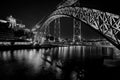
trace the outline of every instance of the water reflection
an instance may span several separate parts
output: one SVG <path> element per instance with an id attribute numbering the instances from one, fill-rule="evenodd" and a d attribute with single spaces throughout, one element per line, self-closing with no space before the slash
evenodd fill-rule
<path id="1" fill-rule="evenodd" d="M 75 80 L 82 79 L 86 77 L 85 75 L 91 73 L 91 70 L 94 75 L 95 72 L 91 69 L 97 68 L 95 67 L 99 67 L 104 64 L 104 59 L 111 59 L 111 60 L 116 56 L 112 54 L 114 53 L 117 55 L 118 55 L 118 51 L 116 49 L 112 48 L 103 47 L 81 46 L 69 46 L 67 47 L 60 47 L 44 49 L 38 49 L 40 50 L 32 49 L 17 50 L 9 51 L 1 51 L 0 54 L 1 61 L 2 59 L 5 64 L 5 61 L 9 61 L 11 60 L 13 64 L 12 64 L 8 62 L 7 64 L 11 65 L 10 66 L 18 64 L 22 66 L 22 67 L 26 67 L 28 70 L 29 74 L 36 75 L 36 74 L 44 76 L 43 75 L 43 74 L 45 75 L 49 74 L 47 75 L 53 74 L 56 80 L 57 79 L 68 79 L 66 80 L 70 79 Z M 23 71 L 24 74 L 27 71 Z M 86 76 L 89 77 L 90 79 L 90 76 Z M 47 73 L 49 72 L 50 74 Z M 18 67 L 19 69 L 19 66 Z M 13 69 L 14 71 L 14 68 Z"/>
<path id="2" fill-rule="evenodd" d="M 3 51 L 1 55 L 1 56 L 3 59 L 4 60 L 9 60 L 11 57 L 11 52 L 9 51 Z"/>
<path id="3" fill-rule="evenodd" d="M 19 62 L 26 63 L 24 64 L 29 65 L 27 66 L 33 68 L 33 69 L 35 72 L 40 70 L 41 66 L 43 62 L 43 59 L 41 58 L 43 53 L 44 53 L 45 50 L 43 49 L 41 49 L 38 51 L 35 49 L 31 50 L 15 50 L 13 53 L 15 59 Z"/>

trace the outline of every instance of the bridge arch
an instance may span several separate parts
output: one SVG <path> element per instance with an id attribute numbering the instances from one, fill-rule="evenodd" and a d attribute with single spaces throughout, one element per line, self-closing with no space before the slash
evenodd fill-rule
<path id="1" fill-rule="evenodd" d="M 83 7 L 63 7 L 65 8 L 61 8 L 56 10 L 49 16 L 48 17 L 46 21 L 42 23 L 40 30 L 41 32 L 45 32 L 44 31 L 49 24 L 54 20 L 61 17 L 71 17 L 81 21 L 91 26 L 91 28 L 92 28 L 97 31 L 106 38 L 114 45 L 119 48 L 120 44 L 120 41 L 118 37 L 117 36 L 119 32 L 120 34 L 120 17 L 117 15 L 111 13 L 99 11 L 99 10 L 85 8 Z"/>
<path id="2" fill-rule="evenodd" d="M 58 18 L 65 17 L 71 17 L 68 15 L 61 15 L 63 14 L 60 15 L 52 16 L 46 20 L 43 24 L 40 29 L 40 31 L 44 31 L 44 28 L 45 30 L 47 26 L 53 21 Z"/>

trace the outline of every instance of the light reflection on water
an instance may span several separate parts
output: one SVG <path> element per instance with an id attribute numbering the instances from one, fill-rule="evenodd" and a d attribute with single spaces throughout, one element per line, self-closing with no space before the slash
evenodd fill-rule
<path id="1" fill-rule="evenodd" d="M 40 50 L 32 49 L 28 50 L 28 49 L 21 50 L 7 51 L 1 51 L 0 54 L 0 58 L 5 61 L 8 61 L 12 59 L 15 61 L 18 61 L 14 64 L 19 64 L 24 65 L 29 68 L 29 69 L 32 74 L 37 73 L 37 74 L 41 73 L 42 70 L 48 71 L 46 70 L 50 69 L 54 74 L 55 76 L 56 74 L 56 78 L 60 78 L 61 76 L 61 74 L 65 73 L 66 66 L 67 66 L 71 65 L 70 66 L 69 68 L 71 68 L 76 69 L 76 65 L 78 67 L 83 63 L 79 63 L 82 61 L 85 62 L 89 62 L 89 60 L 93 60 L 100 59 L 104 57 L 111 58 L 109 59 L 113 58 L 113 53 L 116 52 L 114 48 L 96 47 L 86 46 L 88 47 L 84 46 L 71 46 L 67 47 L 59 47 L 47 49 L 38 49 Z M 72 71 L 71 71 L 73 75 L 71 76 L 75 76 L 76 75 L 75 71 Z M 68 69 L 68 70 L 72 70 L 73 69 Z M 75 67 L 73 68 L 74 65 Z M 72 67 L 71 66 L 72 63 Z M 72 62 L 73 61 L 75 62 Z"/>
<path id="2" fill-rule="evenodd" d="M 13 53 L 15 59 L 19 62 L 20 62 L 24 63 L 28 65 L 28 67 L 32 67 L 35 72 L 40 70 L 41 66 L 43 62 L 43 59 L 41 58 L 43 53 L 44 53 L 44 49 L 40 49 L 39 51 L 35 51 L 37 50 L 35 49 L 31 50 L 15 50 Z"/>
<path id="3" fill-rule="evenodd" d="M 10 51 L 3 51 L 1 55 L 2 57 L 3 55 L 2 59 L 3 57 L 3 60 L 9 60 L 11 58 L 11 54 Z"/>

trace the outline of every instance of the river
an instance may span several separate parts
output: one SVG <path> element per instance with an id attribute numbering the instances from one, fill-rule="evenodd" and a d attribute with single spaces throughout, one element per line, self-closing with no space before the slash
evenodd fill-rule
<path id="1" fill-rule="evenodd" d="M 43 49 L 45 48 L 37 49 L 30 49 L 12 50 L 0 51 L 0 80 L 21 80 L 25 79 L 30 80 L 95 80 L 110 79 L 114 80 L 118 78 L 119 78 L 119 75 L 118 74 L 120 73 L 119 66 L 119 57 L 115 57 L 120 55 L 115 53 L 120 51 L 118 50 L 117 52 L 115 48 L 111 47 L 102 47 L 84 46 L 69 46 L 67 47 L 61 47 L 49 48 Z"/>

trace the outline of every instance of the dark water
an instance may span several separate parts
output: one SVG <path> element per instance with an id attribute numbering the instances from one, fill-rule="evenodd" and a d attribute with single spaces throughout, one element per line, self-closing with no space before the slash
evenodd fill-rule
<path id="1" fill-rule="evenodd" d="M 44 49 L 30 49 L 18 50 L 4 51 L 0 51 L 0 80 L 21 80 L 25 79 L 30 80 L 98 80 L 109 79 L 114 80 L 119 79 L 120 72 L 119 67 L 119 57 L 115 57 L 120 55 L 118 54 L 113 54 L 118 52 L 120 51 L 116 51 L 116 49 L 109 47 L 110 48 L 105 47 L 101 47 L 83 46 L 71 46 L 69 47 L 60 47 Z"/>

